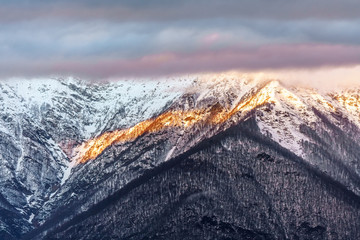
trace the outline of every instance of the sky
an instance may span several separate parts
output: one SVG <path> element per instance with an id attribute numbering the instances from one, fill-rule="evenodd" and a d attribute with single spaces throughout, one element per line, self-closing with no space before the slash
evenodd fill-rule
<path id="1" fill-rule="evenodd" d="M 113 1 L 107 0 L 97 1 L 93 0 L 63 1 L 28 0 L 6 1 L 0 0 L 0 79 L 15 77 L 32 78 L 58 75 L 63 76 L 74 76 L 87 79 L 104 79 L 135 76 L 140 77 L 236 70 L 245 72 L 250 71 L 275 71 L 308 74 L 314 71 L 339 69 L 344 72 L 346 79 L 356 79 L 360 74 L 360 1 L 356 0 L 270 0 L 196 0 L 173 1 L 169 0 L 135 0 Z M 326 80 L 330 75 L 317 74 Z"/>

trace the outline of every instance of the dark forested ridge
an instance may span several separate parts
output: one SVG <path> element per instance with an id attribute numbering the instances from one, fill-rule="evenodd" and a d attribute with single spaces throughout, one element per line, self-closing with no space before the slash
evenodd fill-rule
<path id="1" fill-rule="evenodd" d="M 250 119 L 198 144 L 183 154 L 146 172 L 85 212 L 72 218 L 67 222 L 49 228 L 44 236 L 45 239 L 197 239 L 357 239 L 360 235 L 359 229 L 360 209 L 360 197 L 350 191 L 340 183 L 310 165 L 303 160 L 259 133 L 253 118 Z M 160 146 L 153 145 L 154 150 Z"/>

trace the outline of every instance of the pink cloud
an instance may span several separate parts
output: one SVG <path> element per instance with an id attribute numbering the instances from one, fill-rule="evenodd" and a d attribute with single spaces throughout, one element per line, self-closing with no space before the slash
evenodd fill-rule
<path id="1" fill-rule="evenodd" d="M 213 34 L 209 34 L 205 36 L 201 39 L 201 42 L 207 45 L 210 45 L 214 43 L 220 39 L 220 37 L 219 33 L 211 33 Z"/>
<path id="2" fill-rule="evenodd" d="M 62 75 L 72 75 L 96 79 L 117 76 L 151 76 L 187 73 L 220 71 L 231 70 L 258 70 L 314 68 L 326 66 L 339 66 L 356 65 L 360 63 L 360 46 L 305 44 L 299 44 L 297 45 L 269 45 L 251 49 L 241 48 L 231 48 L 214 51 L 206 50 L 189 53 L 164 53 L 149 55 L 137 59 L 95 58 L 72 60 L 57 60 L 25 62 L 24 63 L 18 62 L 16 64 L 9 62 L 0 64 L 0 73 L 4 76 L 12 76 L 18 73 L 34 76 L 59 74 Z"/>

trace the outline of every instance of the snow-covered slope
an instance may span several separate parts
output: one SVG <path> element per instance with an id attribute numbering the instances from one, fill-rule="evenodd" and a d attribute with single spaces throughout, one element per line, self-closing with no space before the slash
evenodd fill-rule
<path id="1" fill-rule="evenodd" d="M 72 150 L 78 143 L 104 132 L 133 125 L 140 120 L 144 120 L 159 113 L 177 97 L 182 93 L 176 90 L 190 80 L 177 81 L 172 84 L 156 81 L 150 80 L 146 81 L 132 80 L 104 84 L 88 83 L 75 79 L 30 80 L 17 80 L 0 83 L 0 150 L 0 169 L 1 182 L 0 193 L 12 207 L 8 210 L 19 216 L 20 220 L 21 231 L 25 232 L 32 228 L 35 223 L 32 222 L 34 215 L 65 181 L 69 176 L 73 165 L 69 159 Z M 22 222 L 23 218 L 29 222 Z"/>

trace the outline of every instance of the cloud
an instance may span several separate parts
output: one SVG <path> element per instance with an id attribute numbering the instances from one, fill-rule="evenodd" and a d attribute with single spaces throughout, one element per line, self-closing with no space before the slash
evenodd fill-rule
<path id="1" fill-rule="evenodd" d="M 211 19 L 207 20 L 192 21 L 186 20 L 174 22 L 134 22 L 118 24 L 110 22 L 71 22 L 55 21 L 51 22 L 43 21 L 37 21 L 26 23 L 14 23 L 0 26 L 0 56 L 20 56 L 33 58 L 34 54 L 40 56 L 64 56 L 93 55 L 104 56 L 115 55 L 126 58 L 137 57 L 164 51 L 171 51 L 186 52 L 208 48 L 216 49 L 238 45 L 247 46 L 257 46 L 271 44 L 309 43 L 342 44 L 355 45 L 360 44 L 360 21 L 337 21 L 333 22 L 315 21 L 297 21 L 293 22 L 233 20 L 223 19 Z"/>
<path id="2" fill-rule="evenodd" d="M 281 80 L 285 83 L 290 85 L 316 88 L 321 90 L 328 91 L 337 90 L 345 88 L 353 87 L 360 87 L 360 65 L 355 66 L 339 67 L 327 67 L 311 69 L 282 70 L 271 73 L 270 74 Z"/>
<path id="3" fill-rule="evenodd" d="M 16 76 L 31 77 L 53 75 L 74 75 L 89 78 L 105 78 L 113 76 L 152 75 L 238 69 L 250 71 L 263 68 L 288 69 L 312 68 L 326 66 L 346 66 L 359 64 L 360 28 L 360 19 L 356 10 L 360 8 L 360 2 L 351 0 L 345 3 L 334 0 L 302 1 L 277 0 L 271 1 L 260 0 L 230 1 L 201 0 L 197 1 L 167 1 L 163 0 L 145 1 L 134 0 L 118 1 L 103 0 L 58 1 L 22 0 L 14 2 L 0 1 L 0 78 Z"/>
<path id="4" fill-rule="evenodd" d="M 147 55 L 139 58 L 131 59 L 108 58 L 106 57 L 100 58 L 96 57 L 65 59 L 51 59 L 51 61 L 34 60 L 32 61 L 4 61 L 0 62 L 0 73 L 3 78 L 8 77 L 22 75 L 30 76 L 63 75 L 65 74 L 87 78 L 104 79 L 116 76 L 122 77 L 133 76 L 155 76 L 186 73 L 209 72 L 224 71 L 232 69 L 247 71 L 255 71 L 277 69 L 296 69 L 344 66 L 354 66 L 358 64 L 360 60 L 360 46 L 326 45 L 312 45 L 294 44 L 292 45 L 273 45 L 263 46 L 252 49 L 243 48 L 231 49 L 223 49 L 215 51 L 211 51 L 207 50 L 188 53 L 173 53 L 169 52 Z"/>
<path id="5" fill-rule="evenodd" d="M 237 18 L 268 19 L 283 19 L 287 20 L 300 19 L 357 19 L 360 6 L 360 2 L 356 0 L 339 1 L 337 0 L 319 0 L 315 1 L 307 0 L 298 1 L 280 0 L 245 0 L 241 1 L 233 0 L 222 1 L 214 0 L 206 0 L 193 1 L 189 0 L 179 1 L 155 0 L 151 1 L 135 0 L 129 0 L 115 1 L 111 0 L 95 1 L 84 1 L 86 0 L 72 1 L 68 0 L 62 1 L 44 1 L 40 0 L 6 1 L 0 1 L 1 5 L 0 14 L 0 21 L 20 21 L 43 18 L 62 19 L 108 19 L 120 21 L 168 20 L 191 19 L 225 18 Z"/>

